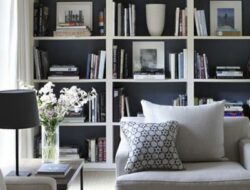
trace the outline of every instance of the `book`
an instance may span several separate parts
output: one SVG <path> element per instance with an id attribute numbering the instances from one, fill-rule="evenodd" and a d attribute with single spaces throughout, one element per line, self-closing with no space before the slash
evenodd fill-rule
<path id="1" fill-rule="evenodd" d="M 51 177 L 60 178 L 61 178 L 65 177 L 70 170 L 71 168 L 69 164 L 54 164 L 48 163 L 50 164 L 45 163 L 38 169 L 37 174 L 38 175 L 47 175 Z"/>
<path id="2" fill-rule="evenodd" d="M 118 15 L 117 20 L 117 35 L 120 36 L 121 36 L 122 21 L 122 3 L 118 3 L 117 8 L 117 17 Z"/>
<path id="3" fill-rule="evenodd" d="M 35 75 L 37 80 L 41 80 L 42 79 L 41 62 L 41 58 L 40 51 L 36 48 L 34 47 L 33 49 L 34 53 L 34 57 L 35 71 Z"/>
<path id="4" fill-rule="evenodd" d="M 178 36 L 179 34 L 179 27 L 180 13 L 180 8 L 178 7 L 176 8 L 175 21 L 175 36 Z"/>
<path id="5" fill-rule="evenodd" d="M 106 51 L 102 50 L 100 52 L 99 64 L 98 79 L 103 79 L 104 78 L 104 74 L 106 61 Z"/>
<path id="6" fill-rule="evenodd" d="M 43 79 L 47 79 L 48 78 L 49 64 L 48 52 L 44 51 L 40 51 L 41 57 L 42 71 L 42 77 Z"/>
<path id="7" fill-rule="evenodd" d="M 49 76 L 48 79 L 51 80 L 79 80 L 80 79 L 79 76 Z"/>
<path id="8" fill-rule="evenodd" d="M 96 162 L 96 139 L 87 139 L 88 147 L 88 161 L 91 162 Z"/>
<path id="9" fill-rule="evenodd" d="M 176 59 L 176 54 L 174 53 L 170 53 L 169 56 L 169 63 L 170 77 L 171 79 L 175 79 L 175 72 L 176 74 L 175 67 L 176 61 L 175 57 Z"/>
<path id="10" fill-rule="evenodd" d="M 149 80 L 153 79 L 157 80 L 161 80 L 165 79 L 165 75 L 163 74 L 154 74 L 143 73 L 139 74 L 134 74 L 133 77 L 135 80 Z"/>

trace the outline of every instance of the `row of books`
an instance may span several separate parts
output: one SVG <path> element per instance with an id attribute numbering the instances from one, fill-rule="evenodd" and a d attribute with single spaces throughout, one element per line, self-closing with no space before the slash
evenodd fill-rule
<path id="1" fill-rule="evenodd" d="M 179 94 L 179 96 L 175 99 L 173 101 L 173 106 L 187 106 L 187 95 L 185 94 Z"/>
<path id="2" fill-rule="evenodd" d="M 87 64 L 86 75 L 86 79 L 103 79 L 105 74 L 106 56 L 106 51 L 104 50 L 100 50 L 102 51 L 99 51 L 98 55 L 92 53 L 88 54 Z"/>
<path id="3" fill-rule="evenodd" d="M 126 5 L 120 2 L 119 3 L 115 2 L 113 2 L 113 14 L 114 21 L 113 19 L 114 27 L 114 34 L 117 36 L 135 36 L 136 30 L 136 23 L 135 25 L 136 19 L 136 11 L 135 4 L 126 4 Z"/>
<path id="4" fill-rule="evenodd" d="M 176 8 L 175 25 L 175 34 L 173 35 L 178 36 L 187 36 L 187 11 L 186 7 L 185 9 L 180 9 L 180 7 L 178 7 Z"/>
<path id="5" fill-rule="evenodd" d="M 88 151 L 88 156 L 87 160 L 90 162 L 102 162 L 106 161 L 106 138 L 104 137 L 99 137 L 101 138 L 93 139 L 87 139 Z"/>
<path id="6" fill-rule="evenodd" d="M 34 36 L 43 36 L 47 35 L 48 31 L 48 25 L 49 9 L 46 5 L 45 7 L 41 1 L 35 1 L 34 4 L 34 22 L 33 20 L 34 29 L 33 34 L 34 32 Z"/>
<path id="7" fill-rule="evenodd" d="M 113 47 L 113 79 L 118 79 L 129 78 L 128 63 L 128 54 L 126 50 L 118 47 L 119 46 L 115 45 Z"/>
<path id="8" fill-rule="evenodd" d="M 129 117 L 130 115 L 129 101 L 128 96 L 125 95 L 125 89 L 123 88 L 116 88 L 118 89 L 114 89 L 113 94 L 113 121 L 115 122 L 119 122 L 122 117 L 127 116 Z"/>
<path id="9" fill-rule="evenodd" d="M 205 11 L 203 10 L 196 10 L 195 8 L 194 13 L 195 24 L 198 37 L 199 36 L 208 36 L 207 26 L 206 21 Z"/>
<path id="10" fill-rule="evenodd" d="M 35 73 L 35 77 L 37 80 L 46 79 L 47 79 L 48 75 L 49 65 L 48 52 L 41 50 L 37 49 L 39 48 L 34 47 L 33 50 L 34 67 Z"/>
<path id="11" fill-rule="evenodd" d="M 183 49 L 183 51 L 179 53 L 170 53 L 169 56 L 169 67 L 170 75 L 171 79 L 186 79 L 187 77 L 187 68 L 188 64 L 187 53 L 187 49 Z"/>
<path id="12" fill-rule="evenodd" d="M 106 104 L 105 93 L 98 93 L 96 96 L 96 97 L 89 101 L 88 106 L 88 121 L 91 122 L 105 122 L 106 120 Z"/>
<path id="13" fill-rule="evenodd" d="M 49 69 L 49 74 L 48 79 L 50 80 L 67 79 L 75 80 L 79 80 L 79 68 L 74 65 L 52 65 Z"/>
<path id="14" fill-rule="evenodd" d="M 200 54 L 197 52 L 195 52 L 194 57 L 194 77 L 197 79 L 207 79 L 209 78 L 208 63 L 208 58 L 206 54 Z"/>

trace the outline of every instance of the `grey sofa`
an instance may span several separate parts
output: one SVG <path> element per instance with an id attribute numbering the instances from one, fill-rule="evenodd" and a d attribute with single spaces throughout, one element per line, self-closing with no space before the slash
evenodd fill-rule
<path id="1" fill-rule="evenodd" d="M 0 169 L 0 190 L 56 190 L 57 188 L 55 179 L 48 177 L 7 177 L 3 178 L 3 177 Z"/>
<path id="2" fill-rule="evenodd" d="M 225 140 L 224 145 L 226 158 L 225 161 L 217 162 L 206 162 L 184 163 L 186 170 L 182 171 L 145 171 L 136 173 L 128 174 L 124 171 L 124 169 L 128 156 L 129 147 L 125 137 L 121 133 L 121 140 L 116 157 L 116 168 L 117 172 L 116 185 L 116 190 L 218 190 L 250 190 L 250 141 L 249 122 L 248 118 L 241 117 L 243 118 L 224 118 L 224 136 Z M 145 118 L 126 118 L 122 120 L 133 121 L 143 121 Z"/>

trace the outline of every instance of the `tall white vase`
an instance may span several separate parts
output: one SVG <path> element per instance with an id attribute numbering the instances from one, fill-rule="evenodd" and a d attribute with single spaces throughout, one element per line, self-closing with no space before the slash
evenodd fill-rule
<path id="1" fill-rule="evenodd" d="M 164 4 L 147 4 L 146 7 L 146 17 L 148 30 L 151 36 L 161 36 L 163 32 L 165 23 L 165 15 L 166 5 Z"/>

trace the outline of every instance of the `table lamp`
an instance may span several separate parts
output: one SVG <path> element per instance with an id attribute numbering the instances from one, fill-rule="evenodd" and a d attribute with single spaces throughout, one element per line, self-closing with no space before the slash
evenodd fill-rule
<path id="1" fill-rule="evenodd" d="M 21 129 L 37 127 L 40 125 L 39 121 L 38 110 L 35 91 L 31 90 L 9 90 L 5 91 L 0 91 L 0 129 L 15 129 L 16 133 L 16 171 L 14 172 L 10 172 L 9 176 L 10 175 L 21 176 L 26 176 L 30 174 L 27 172 L 19 172 L 19 129 Z"/>

